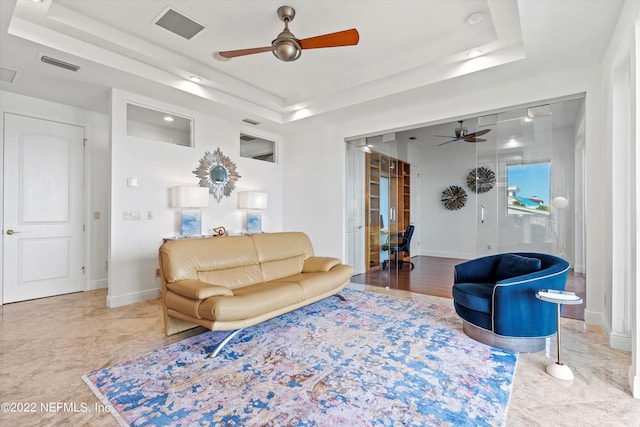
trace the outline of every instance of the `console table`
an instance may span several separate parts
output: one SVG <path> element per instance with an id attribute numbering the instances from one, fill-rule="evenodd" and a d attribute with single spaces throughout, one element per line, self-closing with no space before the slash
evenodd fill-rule
<path id="1" fill-rule="evenodd" d="M 567 304 L 572 305 L 581 304 L 583 301 L 581 297 L 570 292 L 555 290 L 540 289 L 536 294 L 536 298 L 549 303 L 555 303 L 557 307 L 557 334 L 557 362 L 548 365 L 546 369 L 548 374 L 556 378 L 564 380 L 573 380 L 574 376 L 572 370 L 562 362 L 561 347 L 561 337 L 560 316 L 561 304 Z"/>

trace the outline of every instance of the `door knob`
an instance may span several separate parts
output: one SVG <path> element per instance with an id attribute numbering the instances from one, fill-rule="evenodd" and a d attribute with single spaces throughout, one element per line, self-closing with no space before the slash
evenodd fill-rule
<path id="1" fill-rule="evenodd" d="M 20 232 L 16 231 L 15 231 L 11 229 L 8 229 L 6 232 L 7 235 L 12 235 Z"/>

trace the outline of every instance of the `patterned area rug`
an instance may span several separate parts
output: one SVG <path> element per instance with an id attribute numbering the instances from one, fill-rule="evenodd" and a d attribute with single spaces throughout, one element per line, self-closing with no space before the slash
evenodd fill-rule
<path id="1" fill-rule="evenodd" d="M 451 308 L 427 303 L 347 288 L 342 293 L 347 302 L 332 297 L 242 331 L 214 358 L 205 357 L 228 332 L 207 332 L 157 350 L 138 358 L 83 376 L 85 381 L 103 403 L 111 405 L 117 412 L 115 416 L 122 425 L 147 426 L 173 425 L 178 426 L 206 425 L 359 426 L 389 425 L 434 426 L 499 426 L 505 424 L 517 355 L 480 344 L 463 335 L 460 321 Z"/>

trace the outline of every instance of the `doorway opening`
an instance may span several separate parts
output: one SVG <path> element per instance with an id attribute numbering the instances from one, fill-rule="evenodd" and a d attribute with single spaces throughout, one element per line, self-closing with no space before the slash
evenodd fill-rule
<path id="1" fill-rule="evenodd" d="M 453 265 L 458 262 L 502 252 L 539 252 L 555 255 L 568 260 L 573 269 L 567 288 L 586 298 L 585 274 L 584 199 L 584 127 L 585 119 L 584 94 L 565 99 L 543 102 L 502 111 L 479 114 L 474 117 L 454 118 L 451 122 L 417 127 L 359 139 L 360 146 L 352 140 L 347 149 L 348 158 L 364 157 L 367 152 L 389 152 L 389 145 L 412 168 L 421 172 L 411 180 L 411 223 L 416 225 L 411 255 L 416 265 L 416 271 L 378 280 L 384 284 L 403 289 L 443 296 L 453 283 Z M 417 286 L 432 280 L 418 279 L 422 266 L 431 277 L 441 268 L 442 274 L 433 290 Z M 365 198 L 364 182 L 348 178 L 348 193 Z M 375 282 L 370 269 L 363 262 L 354 281 Z M 349 218 L 348 224 L 364 225 L 366 218 L 363 211 L 360 218 Z M 567 308 L 563 314 L 584 319 L 584 312 L 571 314 Z M 357 242 L 368 244 L 363 236 Z M 365 247 L 360 253 L 365 253 L 371 248 Z M 393 135 L 392 145 L 388 136 Z"/>

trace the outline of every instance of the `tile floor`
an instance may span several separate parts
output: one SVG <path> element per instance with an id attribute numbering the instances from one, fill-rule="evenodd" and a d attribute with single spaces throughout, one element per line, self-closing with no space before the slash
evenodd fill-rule
<path id="1" fill-rule="evenodd" d="M 93 394 L 80 378 L 83 374 L 132 358 L 202 331 L 197 329 L 169 337 L 164 336 L 159 299 L 112 309 L 105 308 L 106 290 L 98 290 L 0 306 L 0 402 L 12 402 L 12 408 L 23 413 L 0 412 L 0 425 L 15 426 L 116 426 L 116 420 L 102 408 Z M 564 362 L 573 369 L 575 380 L 568 382 L 555 379 L 545 374 L 545 365 L 555 359 L 555 340 L 550 340 L 549 359 L 544 352 L 520 355 L 516 372 L 508 417 L 507 426 L 640 426 L 640 399 L 631 398 L 627 380 L 631 353 L 609 349 L 602 329 L 577 320 L 562 318 Z M 353 284 L 355 288 L 426 300 L 451 306 L 451 300 L 442 298 Z"/>

